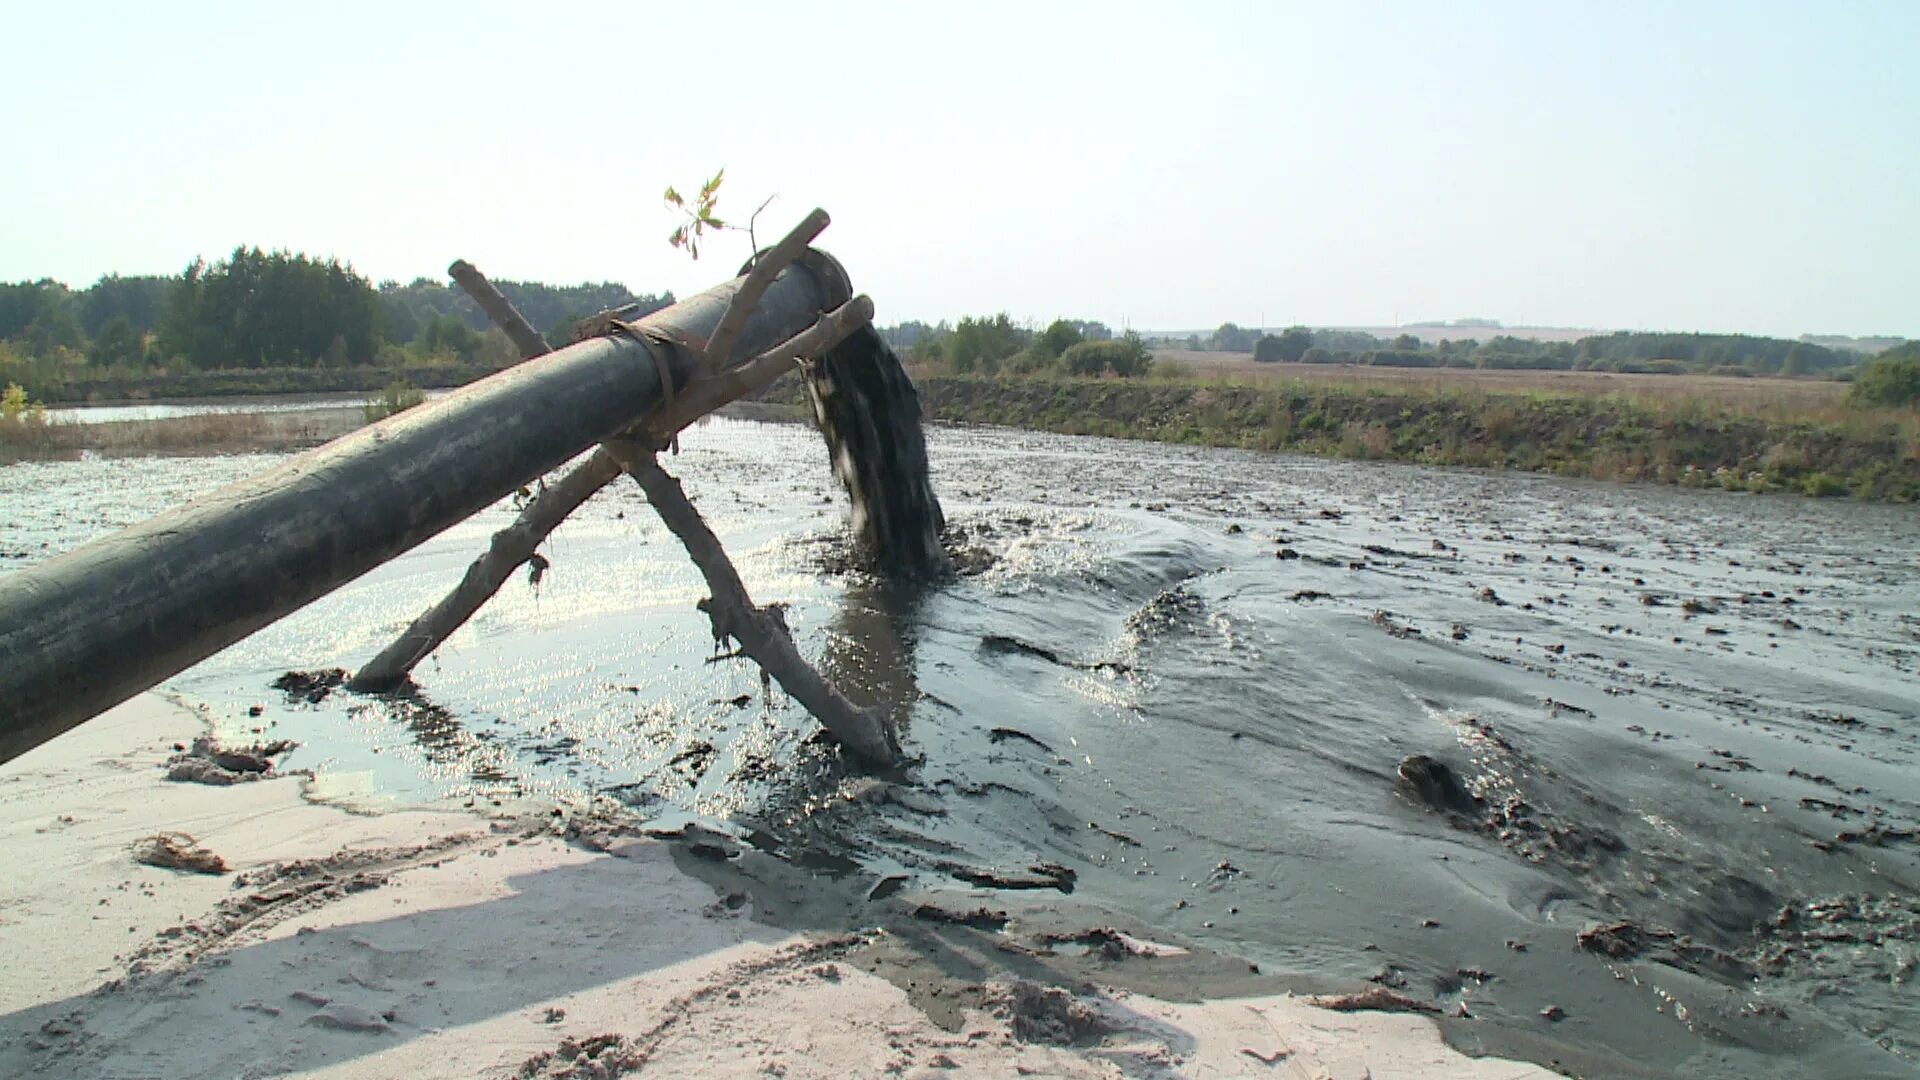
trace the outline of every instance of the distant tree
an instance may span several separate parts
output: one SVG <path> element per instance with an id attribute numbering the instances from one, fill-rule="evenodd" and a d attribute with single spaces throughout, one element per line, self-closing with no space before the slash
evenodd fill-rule
<path id="1" fill-rule="evenodd" d="M 1190 334 L 1186 340 L 1185 345 L 1188 350 L 1193 351 L 1201 351 L 1203 348 L 1203 343 L 1200 337 L 1196 334 Z"/>
<path id="2" fill-rule="evenodd" d="M 442 315 L 428 323 L 415 340 L 415 345 L 427 354 L 450 354 L 465 362 L 470 362 L 478 351 L 482 341 L 482 335 L 466 325 L 463 321 L 451 315 Z"/>
<path id="3" fill-rule="evenodd" d="M 1079 327 L 1069 320 L 1057 319 L 1037 336 L 1033 346 L 1036 351 L 1049 358 L 1057 358 L 1074 346 L 1082 343 L 1084 336 Z"/>
<path id="4" fill-rule="evenodd" d="M 1112 330 L 1102 322 L 1089 320 L 1076 320 L 1066 320 L 1080 332 L 1082 340 L 1089 341 L 1100 341 L 1111 340 L 1113 336 Z"/>
<path id="5" fill-rule="evenodd" d="M 98 366 L 131 366 L 140 364 L 146 359 L 146 349 L 142 335 L 135 329 L 127 316 L 119 315 L 103 326 L 90 343 L 87 354 L 89 363 Z"/>
<path id="6" fill-rule="evenodd" d="M 58 349 L 78 349 L 84 344 L 85 336 L 73 294 L 64 284 L 48 279 L 0 286 L 0 338 L 18 341 L 33 353 L 44 355 Z"/>
<path id="7" fill-rule="evenodd" d="M 991 374 L 997 370 L 1001 362 L 1021 352 L 1028 345 L 1031 334 L 1013 324 L 1008 315 L 1003 312 L 989 318 L 961 318 L 944 343 L 944 356 L 952 370 L 965 374 L 978 370 Z"/>
<path id="8" fill-rule="evenodd" d="M 1391 343 L 1391 348 L 1396 351 L 1417 352 L 1421 350 L 1422 346 L 1421 340 L 1416 336 L 1409 333 L 1402 333 L 1394 338 Z"/>
<path id="9" fill-rule="evenodd" d="M 1386 340 L 1361 331 L 1323 329 L 1312 331 L 1313 344 L 1333 353 L 1353 352 L 1358 353 L 1386 347 L 1390 344 Z"/>
<path id="10" fill-rule="evenodd" d="M 1796 342 L 1787 352 L 1780 369 L 1781 375 L 1792 377 L 1808 374 L 1811 369 L 1813 354 L 1812 350 L 1806 343 Z"/>
<path id="11" fill-rule="evenodd" d="M 1305 327 L 1296 325 L 1285 330 L 1279 335 L 1263 335 L 1256 344 L 1254 351 L 1254 360 L 1261 362 L 1281 362 L 1290 363 L 1299 362 L 1313 345 L 1313 333 Z"/>
<path id="12" fill-rule="evenodd" d="M 886 343 L 895 350 L 908 350 L 934 333 L 935 328 L 921 321 L 909 320 L 892 326 L 881 328 L 879 332 Z"/>
<path id="13" fill-rule="evenodd" d="M 317 260 L 303 254 L 239 247 L 226 259 L 210 266 L 196 259 L 172 291 L 159 331 L 166 351 L 200 367 L 231 368 L 316 365 L 328 357 L 338 335 L 350 364 L 369 363 L 375 351 L 375 312 L 378 300 L 371 283 L 335 259 Z"/>
<path id="14" fill-rule="evenodd" d="M 170 296 L 179 279 L 172 276 L 125 276 L 109 274 L 78 294 L 81 323 L 87 335 L 96 336 L 115 318 L 125 318 L 134 330 L 142 333 L 156 329 L 166 312 Z"/>
<path id="15" fill-rule="evenodd" d="M 1316 346 L 1307 350 L 1301 358 L 1301 362 L 1311 364 L 1328 364 L 1336 362 L 1337 357 L 1327 349 Z"/>
<path id="16" fill-rule="evenodd" d="M 1253 333 L 1231 322 L 1222 324 L 1211 336 L 1209 347 L 1214 351 L 1244 353 L 1252 351 L 1255 342 Z"/>

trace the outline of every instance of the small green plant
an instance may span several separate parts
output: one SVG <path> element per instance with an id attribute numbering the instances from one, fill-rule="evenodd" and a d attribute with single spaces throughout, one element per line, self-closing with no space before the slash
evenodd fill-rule
<path id="1" fill-rule="evenodd" d="M 420 405 L 424 400 L 424 392 L 405 379 L 397 379 L 387 384 L 379 395 L 366 402 L 365 413 L 368 423 L 378 421 Z"/>
<path id="2" fill-rule="evenodd" d="M 770 195 L 750 216 L 745 226 L 730 224 L 716 215 L 718 192 L 724 180 L 724 166 L 704 183 L 692 199 L 684 198 L 672 185 L 665 189 L 663 197 L 666 204 L 681 214 L 684 220 L 669 236 L 669 244 L 675 248 L 686 250 L 694 260 L 699 258 L 701 244 L 709 232 L 730 231 L 747 232 L 754 258 L 758 256 L 759 250 L 755 228 L 758 217 L 774 199 Z"/>

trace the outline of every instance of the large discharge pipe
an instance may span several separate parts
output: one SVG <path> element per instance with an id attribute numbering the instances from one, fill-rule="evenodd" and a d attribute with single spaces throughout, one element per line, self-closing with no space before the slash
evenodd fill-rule
<path id="1" fill-rule="evenodd" d="M 0 762 L 9 760 L 151 687 L 423 542 L 635 423 L 665 401 L 660 372 L 667 369 L 676 387 L 692 375 L 698 358 L 654 341 L 705 343 L 743 279 L 736 279 L 639 320 L 644 334 L 589 339 L 481 380 L 446 397 L 356 432 L 180 508 L 27 569 L 0 576 Z M 810 251 L 774 279 L 724 363 L 756 355 L 806 329 L 853 295 L 846 275 L 830 257 Z"/>

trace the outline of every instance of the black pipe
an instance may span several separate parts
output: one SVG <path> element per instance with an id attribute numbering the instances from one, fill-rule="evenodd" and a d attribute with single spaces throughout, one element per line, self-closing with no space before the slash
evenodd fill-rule
<path id="1" fill-rule="evenodd" d="M 478 381 L 433 404 L 420 406 L 294 458 L 272 470 L 56 558 L 0 577 L 0 761 L 10 760 L 158 683 L 430 538 L 629 426 L 663 402 L 656 353 L 678 386 L 696 363 L 685 350 L 623 335 L 581 342 Z M 830 257 L 811 251 L 775 279 L 732 353 L 750 357 L 800 332 L 852 297 L 846 275 Z M 705 342 L 742 279 L 734 279 L 639 321 L 669 341 Z"/>

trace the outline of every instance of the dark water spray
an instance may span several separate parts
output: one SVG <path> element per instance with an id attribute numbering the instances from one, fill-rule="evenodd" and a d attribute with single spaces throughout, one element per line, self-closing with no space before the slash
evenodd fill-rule
<path id="1" fill-rule="evenodd" d="M 863 555 L 873 571 L 895 579 L 928 581 L 948 573 L 949 563 L 940 541 L 945 519 L 930 480 L 920 401 L 897 356 L 869 325 L 846 339 L 808 368 L 807 380 L 816 419 L 828 445 L 834 472 L 851 498 L 854 530 Z"/>

